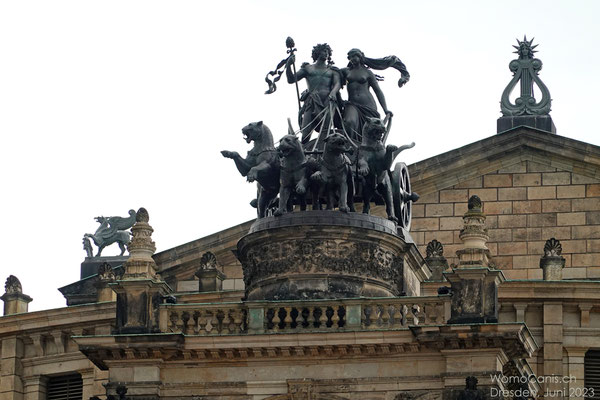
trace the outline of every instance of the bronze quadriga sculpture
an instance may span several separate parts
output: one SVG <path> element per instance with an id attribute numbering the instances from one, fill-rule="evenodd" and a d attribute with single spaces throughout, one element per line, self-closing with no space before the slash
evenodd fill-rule
<path id="1" fill-rule="evenodd" d="M 358 48 L 348 52 L 348 68 L 337 69 L 333 64 L 331 47 L 321 43 L 313 48 L 313 64 L 305 63 L 296 71 L 293 39 L 287 38 L 288 57 L 266 76 L 270 94 L 276 90 L 276 83 L 285 71 L 288 82 L 297 85 L 301 80 L 306 82 L 308 90 L 301 95 L 297 89 L 299 109 L 299 128 L 296 132 L 289 123 L 288 134 L 275 142 L 270 131 L 263 122 L 251 123 L 242 129 L 246 142 L 254 144 L 245 159 L 234 151 L 222 151 L 224 157 L 233 159 L 239 172 L 251 182 L 257 181 L 257 198 L 250 203 L 256 205 L 258 218 L 247 235 L 239 241 L 237 255 L 243 266 L 247 299 L 300 299 L 369 296 L 384 297 L 418 293 L 414 271 L 417 264 L 405 269 L 404 254 L 409 251 L 418 253 L 408 239 L 411 203 L 419 198 L 411 191 L 408 170 L 403 162 L 392 165 L 400 152 L 413 147 L 414 143 L 402 146 L 386 145 L 393 115 L 377 82 L 382 78 L 371 71 L 395 68 L 401 72 L 400 87 L 408 81 L 409 76 L 403 63 L 395 56 L 378 59 L 367 58 Z M 372 202 L 385 205 L 388 220 L 370 215 Z M 363 203 L 362 213 L 355 213 L 354 203 L 358 201 Z M 340 91 L 345 85 L 348 90 L 348 100 L 343 100 Z M 375 96 L 385 115 L 385 120 L 380 119 Z M 318 138 L 310 140 L 313 129 L 319 132 Z M 312 211 L 307 211 L 307 199 L 311 199 Z"/>

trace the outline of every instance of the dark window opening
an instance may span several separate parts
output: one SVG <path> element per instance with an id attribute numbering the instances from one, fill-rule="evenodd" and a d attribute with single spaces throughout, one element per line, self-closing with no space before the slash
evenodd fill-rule
<path id="1" fill-rule="evenodd" d="M 47 384 L 47 393 L 46 400 L 82 400 L 83 381 L 80 374 L 71 374 L 62 376 L 50 377 Z"/>

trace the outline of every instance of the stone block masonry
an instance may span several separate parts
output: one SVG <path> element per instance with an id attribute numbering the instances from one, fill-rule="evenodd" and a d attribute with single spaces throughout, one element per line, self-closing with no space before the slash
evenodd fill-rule
<path id="1" fill-rule="evenodd" d="M 484 202 L 484 212 L 488 217 L 486 224 L 490 238 L 487 245 L 494 256 L 498 267 L 502 269 L 508 279 L 540 279 L 539 261 L 545 240 L 554 237 L 563 243 L 565 261 L 564 278 L 593 278 L 600 264 L 600 180 L 530 161 L 522 161 L 494 172 L 466 180 L 452 187 L 423 195 L 422 200 L 415 204 L 412 228 L 413 237 L 424 254 L 427 242 L 435 239 L 441 242 L 446 250 L 445 254 L 450 264 L 457 264 L 455 251 L 460 248 L 461 241 L 457 235 L 460 231 L 468 197 L 477 194 Z"/>

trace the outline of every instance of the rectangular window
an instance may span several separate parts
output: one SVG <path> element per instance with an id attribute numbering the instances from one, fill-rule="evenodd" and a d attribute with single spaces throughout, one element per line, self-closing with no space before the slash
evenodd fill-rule
<path id="1" fill-rule="evenodd" d="M 83 382 L 80 374 L 67 375 L 54 377 L 50 377 L 47 384 L 47 400 L 82 400 L 82 396 Z"/>
<path id="2" fill-rule="evenodd" d="M 585 393 L 583 393 L 586 399 L 600 399 L 600 350 L 590 350 L 585 354 L 584 363 L 584 381 Z"/>

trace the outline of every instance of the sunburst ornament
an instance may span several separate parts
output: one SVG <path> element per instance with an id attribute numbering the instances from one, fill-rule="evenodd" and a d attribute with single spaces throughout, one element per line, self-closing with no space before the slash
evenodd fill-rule
<path id="1" fill-rule="evenodd" d="M 512 45 L 517 50 L 513 52 L 519 55 L 519 59 L 530 59 L 534 58 L 534 54 L 538 51 L 534 50 L 538 45 L 533 45 L 534 38 L 528 41 L 525 34 L 522 42 L 517 37 L 518 46 Z"/>

